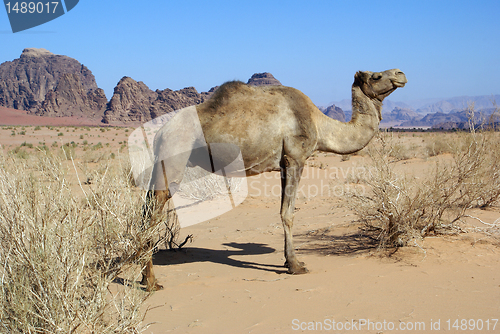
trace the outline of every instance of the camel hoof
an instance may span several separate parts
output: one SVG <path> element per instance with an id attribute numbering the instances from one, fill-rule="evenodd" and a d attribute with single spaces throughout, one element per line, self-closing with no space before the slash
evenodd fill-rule
<path id="1" fill-rule="evenodd" d="M 152 292 L 156 291 L 163 290 L 164 287 L 161 285 L 157 283 L 156 283 L 152 286 L 147 286 L 146 291 L 148 292 Z"/>
<path id="2" fill-rule="evenodd" d="M 309 271 L 305 266 L 301 266 L 297 268 L 289 268 L 287 272 L 289 274 L 296 275 L 305 274 L 309 272 Z"/>
<path id="3" fill-rule="evenodd" d="M 305 267 L 305 263 L 301 261 L 296 262 L 298 263 L 300 267 Z M 288 261 L 285 261 L 284 266 L 286 268 L 290 268 L 290 264 L 289 266 Z"/>

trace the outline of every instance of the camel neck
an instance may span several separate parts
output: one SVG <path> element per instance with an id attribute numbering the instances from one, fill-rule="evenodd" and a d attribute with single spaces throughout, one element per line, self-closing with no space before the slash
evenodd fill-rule
<path id="1" fill-rule="evenodd" d="M 381 101 L 367 97 L 358 86 L 353 86 L 352 91 L 352 117 L 350 121 L 346 123 L 332 119 L 325 115 L 320 115 L 318 121 L 318 132 L 319 136 L 318 145 L 318 150 L 340 154 L 348 154 L 356 152 L 365 147 L 377 132 L 380 121 L 380 116 L 382 105 Z"/>

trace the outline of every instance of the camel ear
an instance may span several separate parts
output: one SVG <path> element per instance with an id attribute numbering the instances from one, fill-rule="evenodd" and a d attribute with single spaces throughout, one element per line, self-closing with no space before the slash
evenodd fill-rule
<path id="1" fill-rule="evenodd" d="M 362 84 L 367 82 L 367 73 L 363 71 L 357 71 L 354 77 L 354 83 L 358 85 L 358 86 Z"/>

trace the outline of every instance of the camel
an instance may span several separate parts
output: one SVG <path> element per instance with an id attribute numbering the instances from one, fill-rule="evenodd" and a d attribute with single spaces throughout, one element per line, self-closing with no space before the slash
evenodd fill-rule
<path id="1" fill-rule="evenodd" d="M 210 151 L 210 143 L 225 143 L 238 148 L 242 156 L 246 177 L 270 171 L 280 171 L 282 187 L 281 218 L 284 229 L 284 243 L 285 265 L 289 274 L 301 274 L 309 272 L 303 262 L 298 261 L 293 244 L 292 231 L 296 195 L 303 168 L 307 159 L 316 151 L 350 154 L 359 151 L 367 145 L 376 133 L 381 120 L 382 101 L 399 87 L 403 87 L 407 82 L 406 75 L 397 68 L 381 72 L 360 71 L 355 74 L 352 89 L 352 119 L 345 123 L 330 118 L 322 113 L 305 94 L 294 88 L 282 86 L 250 86 L 238 81 L 228 82 L 220 86 L 209 100 L 196 106 L 196 111 L 203 134 Z M 188 164 L 196 164 L 189 151 L 189 147 L 194 148 L 196 139 L 190 139 L 187 129 L 170 127 L 170 130 L 162 127 L 154 137 L 154 153 L 157 158 L 151 176 L 151 184 L 157 186 L 150 188 L 147 195 L 146 206 L 156 203 L 154 211 L 161 210 L 173 195 L 181 181 L 184 170 Z M 177 155 L 168 161 L 159 161 L 162 152 L 171 146 L 172 131 L 178 132 L 178 142 L 185 146 L 180 150 L 187 153 Z M 155 278 L 151 255 L 144 266 L 142 284 L 146 285 L 148 291 L 161 289 Z M 218 155 L 219 163 L 224 164 L 233 159 L 236 154 L 230 149 Z M 151 214 L 144 214 L 144 220 L 154 221 Z"/>

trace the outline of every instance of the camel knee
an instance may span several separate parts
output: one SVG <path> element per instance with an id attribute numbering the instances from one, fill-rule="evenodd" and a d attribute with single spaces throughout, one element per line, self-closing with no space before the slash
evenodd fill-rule
<path id="1" fill-rule="evenodd" d="M 293 227 L 294 215 L 295 214 L 286 212 L 281 215 L 282 222 L 284 226 L 290 228 L 290 229 Z"/>

